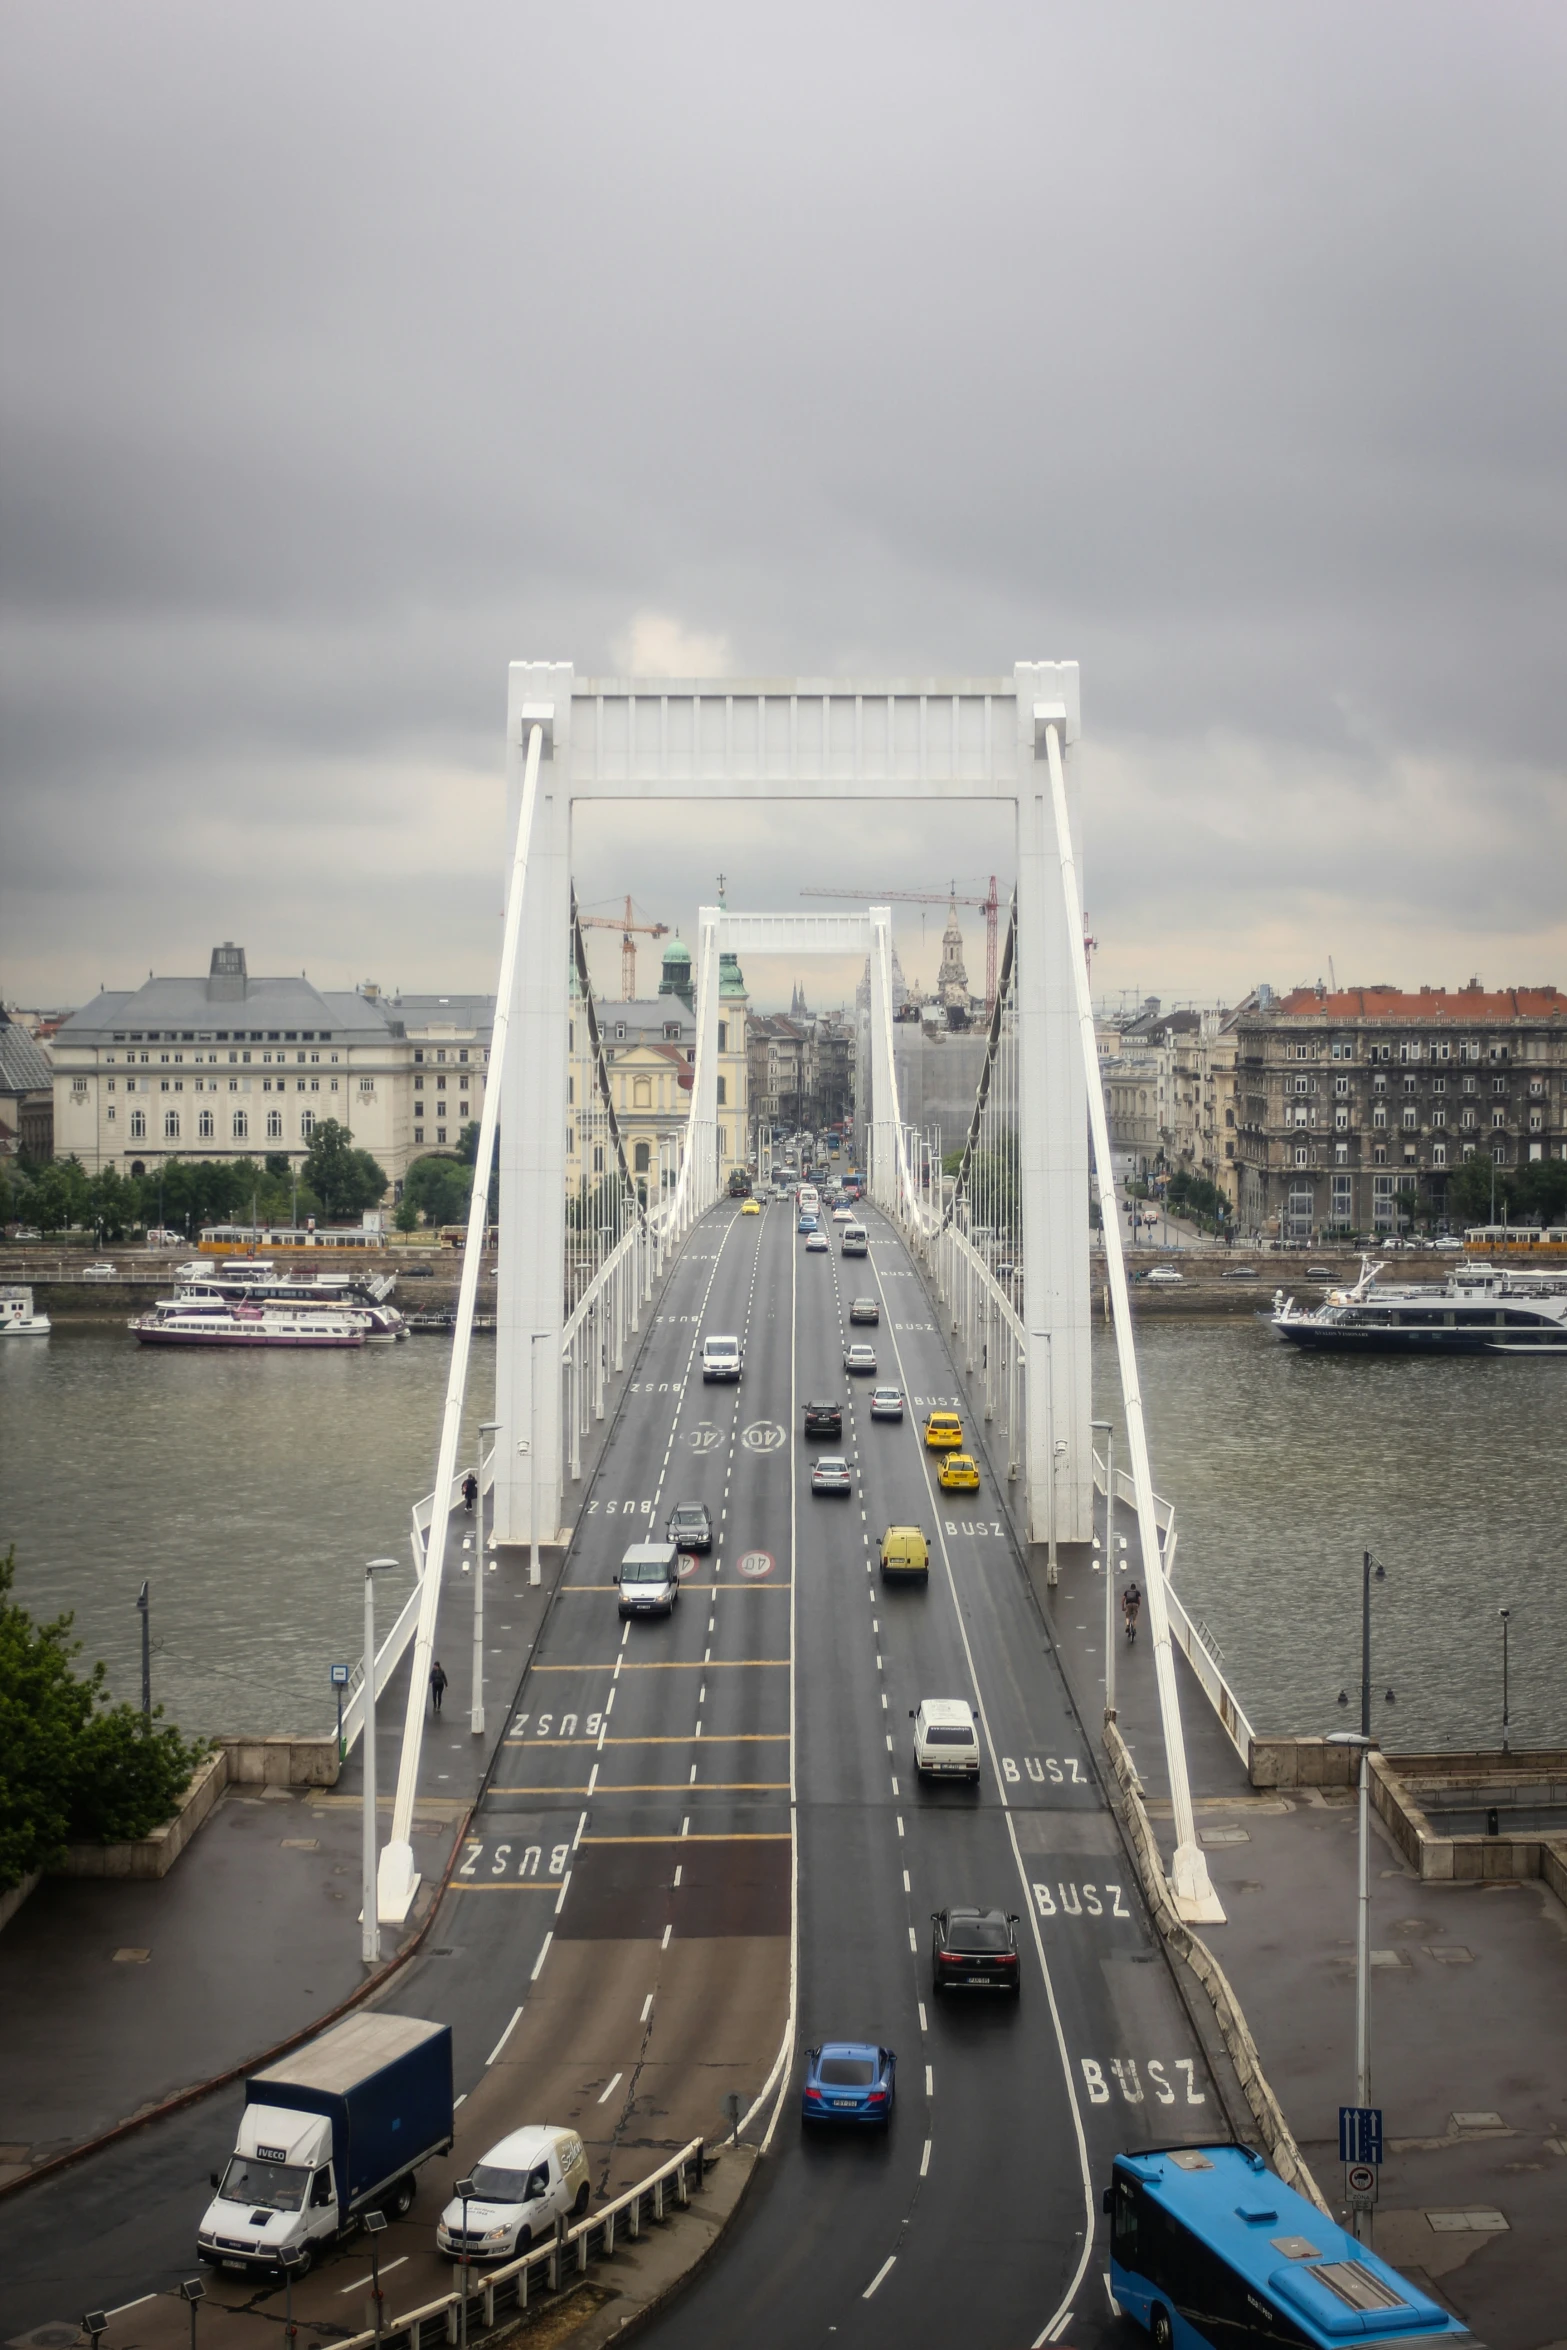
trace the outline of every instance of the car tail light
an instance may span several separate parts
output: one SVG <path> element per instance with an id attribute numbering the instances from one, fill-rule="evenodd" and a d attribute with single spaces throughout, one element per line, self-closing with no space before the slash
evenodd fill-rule
<path id="1" fill-rule="evenodd" d="M 805 2097 L 808 2102 L 822 2103 L 822 2093 L 820 2089 L 810 2085 L 805 2091 Z"/>
<path id="2" fill-rule="evenodd" d="M 887 2100 L 887 2091 L 880 2089 L 870 2091 L 865 2102 L 870 2105 L 885 2104 Z"/>
<path id="3" fill-rule="evenodd" d="M 1014 1951 L 1001 1954 L 999 1961 L 1003 1966 L 1016 1966 L 1018 1962 L 1018 1954 Z"/>

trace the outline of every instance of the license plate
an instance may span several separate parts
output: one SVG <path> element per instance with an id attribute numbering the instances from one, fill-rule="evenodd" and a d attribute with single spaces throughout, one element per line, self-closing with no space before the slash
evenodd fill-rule
<path id="1" fill-rule="evenodd" d="M 985 1985 L 991 1978 L 983 1974 L 972 1974 L 966 1980 L 971 1985 Z"/>
<path id="2" fill-rule="evenodd" d="M 832 2101 L 836 2108 L 845 2109 L 853 2109 L 857 2101 L 852 2099 L 840 2098 Z"/>

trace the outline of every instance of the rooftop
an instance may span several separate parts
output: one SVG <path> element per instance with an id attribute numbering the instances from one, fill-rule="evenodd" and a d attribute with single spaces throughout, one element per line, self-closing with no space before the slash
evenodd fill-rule
<path id="1" fill-rule="evenodd" d="M 1263 1017 L 1314 1017 L 1331 1021 L 1374 1020 L 1406 1022 L 1441 1021 L 1470 1025 L 1525 1019 L 1567 1019 L 1567 995 L 1553 985 L 1485 991 L 1476 982 L 1460 990 L 1423 987 L 1412 993 L 1385 984 L 1333 991 L 1303 986 L 1274 999 Z"/>

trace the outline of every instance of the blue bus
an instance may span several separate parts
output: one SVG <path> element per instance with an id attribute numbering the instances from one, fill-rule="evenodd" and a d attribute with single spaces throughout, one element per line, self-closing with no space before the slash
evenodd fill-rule
<path id="1" fill-rule="evenodd" d="M 1336 2350 L 1340 2345 L 1386 2345 L 1388 2350 L 1482 2349 L 1473 2333 L 1267 2169 L 1261 2157 L 1237 2145 L 1214 2143 L 1118 2155 L 1103 2204 L 1110 2220 L 1111 2292 L 1123 2312 L 1145 2326 L 1159 2350 Z"/>

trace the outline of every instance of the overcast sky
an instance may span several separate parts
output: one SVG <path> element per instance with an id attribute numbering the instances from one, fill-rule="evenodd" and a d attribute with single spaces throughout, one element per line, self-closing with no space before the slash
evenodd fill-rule
<path id="1" fill-rule="evenodd" d="M 255 969 L 418 989 L 488 986 L 494 971 L 506 661 L 569 656 L 580 670 L 1004 674 L 1019 657 L 1083 662 L 1086 868 L 1097 986 L 1208 1000 L 1309 979 L 1567 983 L 1567 811 L 1562 726 L 1567 610 L 1567 14 L 1558 0 L 1204 5 L 887 4 L 435 5 L 289 0 L 4 0 L 0 128 L 5 725 L 0 860 L 0 996 L 45 1005 L 205 964 L 214 940 L 244 941 Z M 786 809 L 583 831 L 578 890 L 686 928 L 725 870 L 731 905 L 783 907 L 815 880 L 909 887 L 1010 882 L 1002 833 L 911 809 L 906 823 Z M 901 924 L 904 964 L 933 980 L 942 909 Z M 618 989 L 617 941 L 602 935 L 597 968 Z"/>

